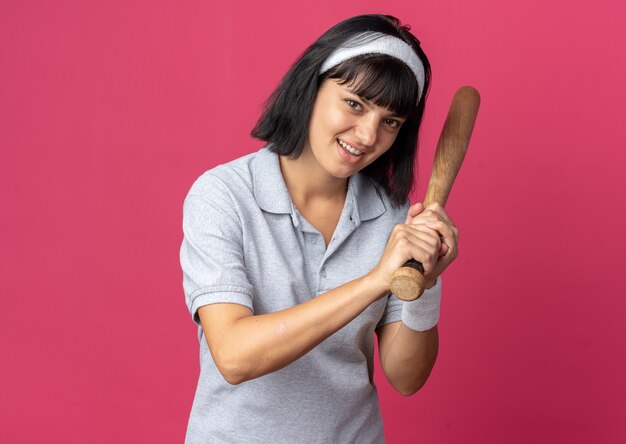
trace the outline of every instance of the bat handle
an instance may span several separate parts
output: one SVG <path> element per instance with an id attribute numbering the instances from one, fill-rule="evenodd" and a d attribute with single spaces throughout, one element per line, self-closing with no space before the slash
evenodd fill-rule
<path id="1" fill-rule="evenodd" d="M 390 288 L 391 292 L 399 299 L 406 301 L 411 301 L 420 297 L 424 291 L 425 285 L 425 280 L 423 275 L 424 271 L 423 265 L 418 261 L 411 259 L 405 263 L 402 267 L 395 271 L 392 277 Z"/>

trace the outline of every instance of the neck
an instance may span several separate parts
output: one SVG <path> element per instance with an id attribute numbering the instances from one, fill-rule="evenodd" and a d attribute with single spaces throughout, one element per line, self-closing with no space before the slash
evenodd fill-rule
<path id="1" fill-rule="evenodd" d="M 308 150 L 304 150 L 301 156 L 297 159 L 290 159 L 285 156 L 279 156 L 281 170 L 285 183 L 293 201 L 304 204 L 305 205 L 310 202 L 329 201 L 344 201 L 347 193 L 348 179 L 332 177 L 326 173 L 320 168 L 312 168 L 311 165 L 315 165 L 316 161 L 311 161 L 312 154 Z"/>

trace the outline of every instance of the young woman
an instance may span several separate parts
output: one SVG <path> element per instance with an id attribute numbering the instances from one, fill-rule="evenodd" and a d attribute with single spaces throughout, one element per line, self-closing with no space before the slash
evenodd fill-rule
<path id="1" fill-rule="evenodd" d="M 427 380 L 437 356 L 440 289 L 440 275 L 457 256 L 457 228 L 443 209 L 435 204 L 425 209 L 419 202 L 411 207 L 407 198 L 412 186 L 417 139 L 430 79 L 430 65 L 416 38 L 392 16 L 366 15 L 345 20 L 324 33 L 294 64 L 269 99 L 252 135 L 267 142 L 263 149 L 210 170 L 196 180 L 185 199 L 183 223 L 184 237 L 180 253 L 187 306 L 199 328 L 201 371 L 188 426 L 186 442 L 287 443 L 384 443 L 383 429 L 373 374 L 374 332 L 378 339 L 381 365 L 392 386 L 404 396 L 416 392 Z M 418 300 L 404 303 L 389 292 L 392 273 L 412 257 L 424 265 L 427 290 Z"/>

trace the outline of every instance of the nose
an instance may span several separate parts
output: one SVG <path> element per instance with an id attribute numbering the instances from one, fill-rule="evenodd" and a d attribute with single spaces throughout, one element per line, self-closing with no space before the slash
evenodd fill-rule
<path id="1" fill-rule="evenodd" d="M 363 116 L 359 121 L 356 127 L 355 132 L 358 142 L 365 146 L 371 146 L 375 144 L 377 136 L 378 127 L 378 123 L 374 115 L 368 116 Z"/>

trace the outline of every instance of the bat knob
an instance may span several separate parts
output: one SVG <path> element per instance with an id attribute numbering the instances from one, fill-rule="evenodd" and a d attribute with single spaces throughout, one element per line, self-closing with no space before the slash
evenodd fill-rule
<path id="1" fill-rule="evenodd" d="M 391 292 L 399 299 L 405 301 L 413 301 L 421 296 L 425 287 L 425 280 L 422 273 L 418 269 L 408 264 L 400 268 L 393 273 L 390 288 Z M 416 262 L 417 264 L 422 265 Z"/>

